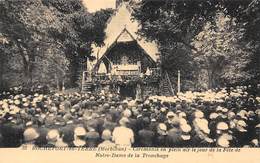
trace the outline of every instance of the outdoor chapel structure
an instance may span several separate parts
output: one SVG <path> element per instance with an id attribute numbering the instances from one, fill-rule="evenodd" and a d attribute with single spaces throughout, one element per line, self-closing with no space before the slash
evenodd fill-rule
<path id="1" fill-rule="evenodd" d="M 91 91 L 96 91 L 107 90 L 119 93 L 123 97 L 131 97 L 134 99 L 139 99 L 146 96 L 157 95 L 174 95 L 174 90 L 167 73 L 161 71 L 161 61 L 157 46 L 154 42 L 149 42 L 144 38 L 137 35 L 138 30 L 140 27 L 137 21 L 132 18 L 131 13 L 132 15 L 131 0 L 117 0 L 116 5 L 116 10 L 112 17 L 107 22 L 105 31 L 106 37 L 104 41 L 104 46 L 100 47 L 93 47 L 93 55 L 96 59 L 92 61 L 88 60 L 87 69 L 83 74 L 82 87 L 82 91 L 86 92 Z"/>

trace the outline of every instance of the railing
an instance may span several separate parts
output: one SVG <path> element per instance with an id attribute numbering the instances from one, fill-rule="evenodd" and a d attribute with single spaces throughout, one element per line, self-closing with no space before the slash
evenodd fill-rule
<path id="1" fill-rule="evenodd" d="M 82 89 L 85 82 L 100 83 L 107 83 L 115 81 L 133 81 L 142 80 L 148 82 L 155 82 L 159 80 L 161 76 L 161 73 L 159 68 L 150 68 L 151 73 L 150 75 L 146 75 L 138 72 L 139 73 L 127 73 L 124 75 L 118 74 L 114 75 L 110 74 L 92 74 L 89 72 L 85 71 L 83 72 L 82 81 Z"/>
<path id="2" fill-rule="evenodd" d="M 94 76 L 93 75 L 93 80 L 96 81 L 109 81 L 107 80 L 116 81 L 123 81 L 130 80 L 134 80 L 140 77 L 139 75 L 112 75 L 102 74 L 98 74 Z"/>

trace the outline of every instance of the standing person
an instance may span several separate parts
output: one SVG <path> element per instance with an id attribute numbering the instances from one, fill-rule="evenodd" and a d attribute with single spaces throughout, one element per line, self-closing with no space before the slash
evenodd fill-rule
<path id="1" fill-rule="evenodd" d="M 64 142 L 64 138 L 63 140 L 64 135 L 60 132 L 59 133 L 59 138 L 58 136 L 57 141 L 55 145 L 57 146 L 55 147 L 68 147 L 68 144 Z"/>
<path id="2" fill-rule="evenodd" d="M 155 142 L 155 146 L 160 147 L 167 147 L 167 137 L 168 133 L 167 131 L 167 127 L 164 123 L 160 123 L 157 128 L 157 133 Z"/>
<path id="3" fill-rule="evenodd" d="M 180 126 L 181 132 L 181 136 L 180 136 L 181 138 L 180 147 L 184 147 L 188 148 L 186 147 L 191 147 L 191 137 L 190 133 L 192 130 L 191 126 L 189 124 L 185 124 Z"/>
<path id="4" fill-rule="evenodd" d="M 76 127 L 74 130 L 74 138 L 73 142 L 68 146 L 73 147 L 86 147 L 86 143 L 85 139 L 86 135 L 86 131 L 85 128 L 81 127 Z"/>
<path id="5" fill-rule="evenodd" d="M 145 117 L 143 121 L 143 126 L 144 128 L 138 132 L 138 146 L 143 147 L 152 147 L 154 143 L 155 134 L 149 127 L 150 121 L 148 117 Z"/>
<path id="6" fill-rule="evenodd" d="M 5 147 L 19 147 L 21 144 L 22 140 L 22 136 L 24 129 L 23 125 L 22 124 L 18 124 L 17 121 L 12 117 L 14 116 L 10 116 L 9 118 L 8 116 L 6 123 L 1 124 L 0 126 L 0 130 L 2 133 L 3 139 L 3 143 Z"/>
<path id="7" fill-rule="evenodd" d="M 111 131 L 107 129 L 105 130 L 104 130 L 102 134 L 102 138 L 104 141 L 97 146 L 100 147 L 115 147 L 116 146 L 115 143 L 114 144 L 111 140 L 112 136 L 111 135 Z"/>
<path id="8" fill-rule="evenodd" d="M 58 130 L 54 129 L 53 129 L 49 131 L 46 137 L 46 138 L 48 142 L 46 146 L 47 147 L 54 147 L 52 148 L 56 147 L 56 144 L 59 137 L 59 133 Z"/>
<path id="9" fill-rule="evenodd" d="M 24 139 L 24 144 L 20 147 L 23 148 L 25 147 L 31 149 L 34 145 L 35 147 L 35 142 L 38 137 L 39 137 L 39 133 L 33 128 L 28 128 L 24 131 L 23 135 Z"/>
<path id="10" fill-rule="evenodd" d="M 129 122 L 129 120 L 127 118 L 123 117 L 119 122 L 120 126 L 115 128 L 112 135 L 112 139 L 115 143 L 117 145 L 122 146 L 126 146 L 131 147 L 134 142 L 134 135 L 133 130 L 127 127 L 127 125 Z"/>
<path id="11" fill-rule="evenodd" d="M 85 139 L 86 141 L 87 147 L 97 147 L 97 144 L 98 146 L 100 140 L 100 136 L 99 133 L 95 130 L 96 129 L 92 127 L 88 127 L 88 133 L 87 131 Z"/>

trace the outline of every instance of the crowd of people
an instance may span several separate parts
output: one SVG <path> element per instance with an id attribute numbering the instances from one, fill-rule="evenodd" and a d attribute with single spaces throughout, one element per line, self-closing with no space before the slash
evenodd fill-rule
<path id="1" fill-rule="evenodd" d="M 130 98 L 123 99 L 117 94 L 102 91 L 99 93 L 92 92 L 84 93 L 50 93 L 46 94 L 36 93 L 32 95 L 5 93 L 0 100 L 0 147 L 21 147 L 25 146 L 50 147 L 113 147 L 117 146 L 132 147 L 260 147 L 260 97 L 255 97 L 247 93 L 243 88 L 238 87 L 228 91 L 224 89 L 217 92 L 213 91 L 200 92 L 190 92 L 179 94 L 173 97 L 167 97 L 157 96 L 134 100 Z"/>

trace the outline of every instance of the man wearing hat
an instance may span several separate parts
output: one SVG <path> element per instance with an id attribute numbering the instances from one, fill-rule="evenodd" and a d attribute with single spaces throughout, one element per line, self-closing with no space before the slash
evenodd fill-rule
<path id="1" fill-rule="evenodd" d="M 36 129 L 30 127 L 26 129 L 25 130 L 23 134 L 24 140 L 24 144 L 20 147 L 23 148 L 23 146 L 28 147 L 30 150 L 34 145 L 35 147 L 35 142 L 36 140 L 39 136 L 39 134 L 36 130 Z"/>
<path id="2" fill-rule="evenodd" d="M 156 137 L 155 144 L 156 147 L 167 147 L 167 134 L 168 134 L 167 130 L 167 126 L 163 123 L 159 123 L 157 127 L 157 135 L 154 137 Z"/>
<path id="3" fill-rule="evenodd" d="M 180 138 L 181 138 L 179 146 L 182 147 L 191 147 L 191 133 L 192 129 L 190 125 L 186 123 L 187 124 L 181 124 L 180 126 L 181 134 Z"/>
<path id="4" fill-rule="evenodd" d="M 105 118 L 104 123 L 102 127 L 102 131 L 105 129 L 107 129 L 111 131 L 112 132 L 117 125 L 118 124 L 112 121 L 112 116 L 110 114 L 106 114 L 108 115 L 105 115 Z"/>
<path id="5" fill-rule="evenodd" d="M 39 136 L 36 141 L 37 146 L 43 147 L 44 146 L 48 143 L 47 138 L 46 140 L 48 132 L 52 129 L 50 127 L 52 126 L 46 127 L 44 124 L 44 114 L 40 116 L 39 119 L 41 119 L 42 117 L 43 123 L 42 121 L 42 125 L 37 128 L 37 132 L 39 133 Z"/>
<path id="6" fill-rule="evenodd" d="M 123 116 L 124 117 L 125 117 L 129 120 L 128 127 L 132 129 L 134 133 L 137 133 L 137 129 L 136 125 L 137 123 L 136 119 L 132 118 L 132 111 L 130 109 L 126 109 L 125 111 L 124 109 Z"/>
<path id="7" fill-rule="evenodd" d="M 16 116 L 17 115 L 12 115 L 8 114 L 6 117 L 6 122 L 0 125 L 0 133 L 2 133 L 4 146 L 7 147 L 19 147 L 21 145 L 23 136 L 24 128 L 23 123 L 22 125 L 21 121 L 17 121 Z"/>
<path id="8" fill-rule="evenodd" d="M 110 111 L 109 109 L 109 113 L 112 117 L 113 122 L 114 121 L 118 121 L 120 118 L 120 113 L 122 112 L 120 112 L 118 107 L 111 106 Z"/>
<path id="9" fill-rule="evenodd" d="M 102 137 L 101 137 L 104 141 L 97 146 L 100 147 L 115 147 L 116 146 L 115 143 L 114 144 L 111 140 L 112 136 L 111 135 L 111 131 L 106 129 L 102 132 Z"/>
<path id="10" fill-rule="evenodd" d="M 152 147 L 154 143 L 155 135 L 155 133 L 149 128 L 150 120 L 148 117 L 145 117 L 143 120 L 143 129 L 139 131 L 138 130 L 138 135 L 136 139 L 136 143 L 134 143 L 138 145 L 136 146 L 143 147 Z"/>
<path id="11" fill-rule="evenodd" d="M 171 111 L 169 112 L 168 112 L 166 116 L 167 118 L 166 122 L 165 123 L 168 129 L 175 128 L 173 127 L 178 127 L 179 125 L 179 119 L 177 115 Z"/>
<path id="12" fill-rule="evenodd" d="M 249 141 L 247 138 L 247 131 L 248 133 L 247 126 L 248 126 L 244 120 L 236 120 L 236 126 L 234 130 L 233 129 L 233 134 L 237 141 L 238 142 L 240 143 L 237 143 L 237 147 L 242 147 L 250 142 Z"/>
<path id="13" fill-rule="evenodd" d="M 61 135 L 63 135 L 63 138 L 64 142 L 70 145 L 74 139 L 74 130 L 76 126 L 73 122 L 73 119 L 71 118 L 67 119 L 65 119 L 66 125 L 60 128 Z"/>
<path id="14" fill-rule="evenodd" d="M 209 147 L 215 142 L 210 138 L 209 137 L 210 131 L 208 127 L 208 121 L 206 119 L 202 118 L 195 118 L 195 120 L 193 122 L 194 130 L 193 132 L 194 136 L 192 138 L 192 143 L 194 147 Z M 203 116 L 198 116 L 201 117 Z"/>
<path id="15" fill-rule="evenodd" d="M 181 139 L 182 141 L 181 135 L 181 131 L 179 127 L 180 126 L 175 126 L 168 130 L 167 139 L 167 146 L 170 147 L 179 147 L 180 145 Z"/>
<path id="16" fill-rule="evenodd" d="M 260 124 L 259 124 L 255 126 L 255 135 L 256 133 L 255 139 L 259 140 L 257 141 L 260 142 Z M 259 144 L 260 146 L 260 143 Z"/>
<path id="17" fill-rule="evenodd" d="M 85 138 L 87 146 L 88 147 L 97 147 L 97 146 L 100 142 L 100 136 L 98 132 L 96 131 L 94 127 L 90 126 L 89 125 L 87 129 L 88 131 L 86 134 Z"/>
<path id="18" fill-rule="evenodd" d="M 150 124 L 149 125 L 149 129 L 155 133 L 157 132 L 157 129 L 158 123 L 156 119 L 157 118 L 152 118 Z"/>
<path id="19" fill-rule="evenodd" d="M 135 140 L 134 138 L 134 134 L 133 130 L 127 127 L 127 125 L 129 122 L 129 120 L 125 117 L 123 117 L 119 122 L 120 126 L 115 128 L 112 135 L 112 139 L 115 143 L 116 145 L 123 146 L 131 147 Z"/>
<path id="20" fill-rule="evenodd" d="M 55 144 L 56 147 L 68 147 L 68 145 L 69 144 L 65 143 L 64 139 L 64 135 L 59 131 L 58 130 L 59 134 L 59 135 Z"/>
<path id="21" fill-rule="evenodd" d="M 59 132 L 57 129 L 54 129 L 50 130 L 47 134 L 46 139 L 48 143 L 44 146 L 47 147 L 54 147 L 52 148 L 56 147 L 56 144 L 59 138 L 60 137 Z"/>
<path id="22" fill-rule="evenodd" d="M 76 127 L 73 132 L 74 137 L 73 141 L 69 144 L 69 147 L 84 147 L 88 146 L 86 144 L 85 138 L 86 136 L 86 132 L 85 128 L 81 127 Z"/>
<path id="23" fill-rule="evenodd" d="M 169 109 L 165 107 L 161 107 L 160 110 L 160 112 L 157 118 L 158 122 L 161 123 L 165 123 L 163 122 L 167 121 L 167 115 L 166 117 L 167 113 L 167 109 Z"/>
<path id="24" fill-rule="evenodd" d="M 229 143 L 228 143 L 230 147 L 232 147 L 236 146 L 236 141 L 235 137 L 234 137 L 230 134 L 231 132 L 231 130 L 229 130 L 229 127 L 227 123 L 223 122 L 219 122 L 216 127 L 216 131 L 217 129 L 216 134 L 217 132 L 216 138 L 219 139 L 223 138 L 227 140 L 228 140 Z M 218 144 L 218 141 L 217 142 Z"/>

